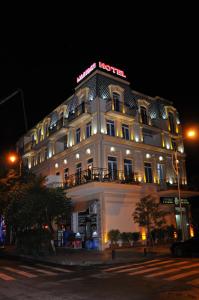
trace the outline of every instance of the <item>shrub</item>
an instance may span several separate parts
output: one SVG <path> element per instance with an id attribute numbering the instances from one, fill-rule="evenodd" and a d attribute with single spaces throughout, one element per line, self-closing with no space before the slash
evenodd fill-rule
<path id="1" fill-rule="evenodd" d="M 108 238 L 111 242 L 111 245 L 116 244 L 120 237 L 120 231 L 117 229 L 113 230 L 110 230 L 108 233 Z"/>

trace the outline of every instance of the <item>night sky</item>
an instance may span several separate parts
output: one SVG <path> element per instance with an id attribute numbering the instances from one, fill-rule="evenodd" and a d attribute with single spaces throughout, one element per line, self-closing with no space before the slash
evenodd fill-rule
<path id="1" fill-rule="evenodd" d="M 76 77 L 95 61 L 101 61 L 119 68 L 125 71 L 133 89 L 151 96 L 162 96 L 172 101 L 179 111 L 183 128 L 193 125 L 199 126 L 198 87 L 198 52 L 195 18 L 188 21 L 185 17 L 185 12 L 177 16 L 174 12 L 169 15 L 156 15 L 156 19 L 148 16 L 129 21 L 126 16 L 118 22 L 112 18 L 112 22 L 105 22 L 98 27 L 91 22 L 84 29 L 81 22 L 78 29 L 72 30 L 65 23 L 65 30 L 52 31 L 50 26 L 47 31 L 40 28 L 37 32 L 29 31 L 28 35 L 21 31 L 5 40 L 1 40 L 0 49 L 0 101 L 19 88 L 23 89 L 29 129 L 72 94 L 76 85 Z M 20 96 L 17 95 L 0 107 L 0 150 L 1 156 L 7 151 L 13 149 L 17 140 L 25 132 Z M 187 165 L 188 173 L 191 178 L 198 174 L 199 162 L 198 156 L 199 148 L 199 142 L 186 142 L 185 147 L 187 155 Z M 95 35 L 90 31 L 91 25 Z"/>

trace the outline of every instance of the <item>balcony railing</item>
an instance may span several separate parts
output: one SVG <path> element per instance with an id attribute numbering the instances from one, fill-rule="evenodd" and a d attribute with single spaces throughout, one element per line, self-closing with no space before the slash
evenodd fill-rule
<path id="1" fill-rule="evenodd" d="M 137 182 L 135 177 L 134 173 L 127 175 L 122 171 L 116 170 L 111 172 L 108 169 L 100 168 L 93 167 L 92 169 L 88 169 L 69 176 L 66 179 L 64 184 L 65 188 L 69 188 L 91 182 L 114 182 L 124 184 L 139 184 L 138 180 Z"/>
<path id="2" fill-rule="evenodd" d="M 90 113 L 90 105 L 88 103 L 84 102 L 83 102 L 73 110 L 71 111 L 70 112 L 68 116 L 67 121 L 70 122 L 78 117 L 84 113 Z"/>
<path id="3" fill-rule="evenodd" d="M 67 119 L 66 119 L 62 117 L 63 118 L 61 118 L 55 123 L 48 128 L 49 134 L 49 136 L 58 131 L 62 128 L 66 128 L 68 123 L 67 124 Z"/>
<path id="4" fill-rule="evenodd" d="M 115 102 L 111 99 L 110 99 L 108 100 L 107 101 L 106 106 L 106 110 L 107 112 L 110 111 L 120 112 L 121 113 L 133 116 L 135 115 L 135 109 L 131 107 L 126 103 L 124 103 L 120 101 Z"/>

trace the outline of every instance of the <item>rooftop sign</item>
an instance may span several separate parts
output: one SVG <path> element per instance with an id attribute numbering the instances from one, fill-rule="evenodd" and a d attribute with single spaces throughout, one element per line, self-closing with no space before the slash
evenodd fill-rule
<path id="1" fill-rule="evenodd" d="M 109 65 L 102 62 L 98 62 L 98 64 L 94 63 L 81 74 L 76 78 L 78 84 L 84 77 L 85 77 L 89 74 L 96 68 L 98 67 L 99 68 L 105 70 L 109 72 L 117 75 L 121 77 L 126 78 L 126 76 L 123 71 L 119 69 Z"/>

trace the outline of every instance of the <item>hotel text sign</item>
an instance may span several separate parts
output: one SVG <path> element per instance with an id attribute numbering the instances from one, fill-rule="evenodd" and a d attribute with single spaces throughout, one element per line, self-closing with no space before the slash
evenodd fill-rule
<path id="1" fill-rule="evenodd" d="M 102 62 L 98 62 L 98 66 L 96 63 L 94 63 L 81 74 L 77 77 L 77 83 L 78 83 L 85 77 L 94 70 L 97 66 L 101 69 L 103 69 L 109 72 L 117 75 L 121 77 L 126 78 L 126 74 L 125 76 L 124 71 L 109 65 Z"/>

